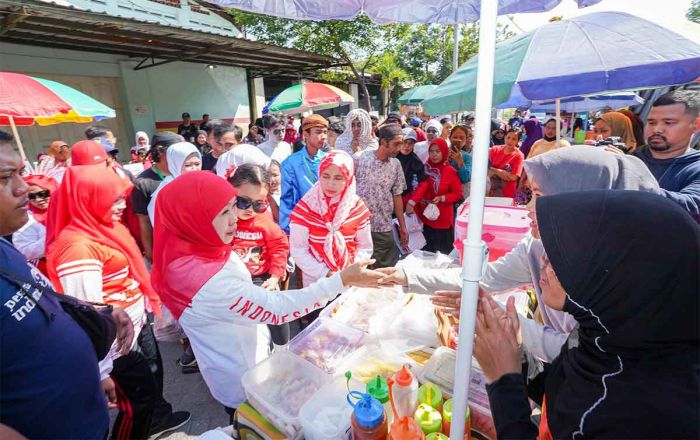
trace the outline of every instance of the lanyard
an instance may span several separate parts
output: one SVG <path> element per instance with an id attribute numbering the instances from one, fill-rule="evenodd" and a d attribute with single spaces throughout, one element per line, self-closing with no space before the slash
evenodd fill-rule
<path id="1" fill-rule="evenodd" d="M 161 180 L 163 180 L 165 179 L 165 175 L 162 174 L 160 170 L 159 171 L 156 165 L 152 166 L 153 171 L 159 176 Z"/>

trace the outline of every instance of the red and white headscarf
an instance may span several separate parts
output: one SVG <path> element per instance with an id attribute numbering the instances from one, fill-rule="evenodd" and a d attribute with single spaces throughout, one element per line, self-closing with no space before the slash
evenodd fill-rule
<path id="1" fill-rule="evenodd" d="M 357 245 L 355 238 L 357 231 L 367 226 L 371 214 L 362 200 L 356 193 L 356 186 L 354 174 L 354 163 L 351 156 L 341 151 L 333 151 L 321 160 L 319 167 L 319 176 L 332 165 L 337 166 L 346 178 L 346 186 L 340 195 L 331 199 L 325 196 L 319 181 L 301 198 L 290 215 L 290 222 L 306 227 L 309 231 L 309 246 L 313 255 L 321 260 L 333 271 L 341 270 L 353 262 Z"/>

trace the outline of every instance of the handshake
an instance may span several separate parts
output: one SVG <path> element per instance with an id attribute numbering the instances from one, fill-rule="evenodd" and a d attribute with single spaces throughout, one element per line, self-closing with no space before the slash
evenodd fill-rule
<path id="1" fill-rule="evenodd" d="M 344 286 L 351 286 L 367 288 L 376 288 L 396 286 L 408 287 L 408 279 L 404 270 L 396 267 L 380 268 L 372 270 L 365 268 L 369 265 L 374 263 L 374 260 L 367 260 L 354 263 L 341 271 L 340 273 Z M 430 298 L 432 303 L 439 309 L 455 316 L 459 317 L 460 308 L 461 292 L 457 291 L 436 291 Z"/>

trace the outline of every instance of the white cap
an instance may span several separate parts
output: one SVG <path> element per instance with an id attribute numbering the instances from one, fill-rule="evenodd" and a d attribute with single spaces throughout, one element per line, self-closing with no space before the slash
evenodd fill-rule
<path id="1" fill-rule="evenodd" d="M 404 140 L 413 139 L 411 140 L 417 141 L 417 134 L 415 130 L 411 128 L 405 128 L 401 130 L 403 131 Z"/>

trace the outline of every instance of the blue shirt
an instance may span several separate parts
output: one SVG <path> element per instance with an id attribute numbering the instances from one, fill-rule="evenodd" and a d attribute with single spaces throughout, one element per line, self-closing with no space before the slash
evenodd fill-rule
<path id="1" fill-rule="evenodd" d="M 472 157 L 468 153 L 464 151 L 460 151 L 464 163 L 462 167 L 458 169 L 457 162 L 451 160 L 450 163 L 455 170 L 457 170 L 461 183 L 465 184 L 471 181 L 471 171 Z"/>
<path id="2" fill-rule="evenodd" d="M 7 425 L 29 438 L 104 439 L 109 429 L 109 418 L 105 396 L 101 388 L 97 357 L 88 336 L 74 320 L 64 312 L 56 298 L 46 295 L 31 287 L 26 287 L 24 296 L 17 285 L 0 276 L 0 339 L 0 423 Z M 31 280 L 41 285 L 50 286 L 49 282 L 7 241 L 0 239 L 0 267 L 22 279 Z M 41 307 L 26 296 L 35 297 Z"/>
<path id="3" fill-rule="evenodd" d="M 281 195 L 279 211 L 279 215 L 280 227 L 289 235 L 289 216 L 299 200 L 311 189 L 318 179 L 318 173 L 320 162 L 327 153 L 320 150 L 311 159 L 306 146 L 304 148 L 289 156 L 281 165 Z"/>

